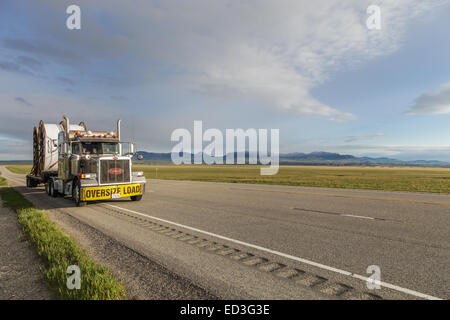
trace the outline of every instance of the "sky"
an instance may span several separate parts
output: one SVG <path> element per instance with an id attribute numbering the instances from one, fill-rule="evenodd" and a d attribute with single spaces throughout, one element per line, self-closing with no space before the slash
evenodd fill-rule
<path id="1" fill-rule="evenodd" d="M 123 138 L 137 142 L 138 150 L 153 152 L 169 152 L 175 143 L 169 139 L 176 128 L 185 128 L 193 132 L 193 120 L 202 120 L 204 128 L 280 129 L 280 152 L 303 152 L 324 151 L 361 156 L 450 161 L 450 1 L 440 0 L 291 0 L 250 0 L 246 1 L 208 0 L 138 0 L 127 2 L 117 0 L 77 1 L 44 1 L 0 0 L 0 160 L 32 159 L 32 129 L 41 121 L 58 124 L 66 113 L 74 124 L 83 121 L 94 130 L 115 130 L 115 120 L 121 117 Z M 66 7 L 75 3 L 81 8 L 81 30 L 68 30 Z M 369 30 L 366 25 L 368 5 L 378 5 L 381 10 L 381 30 Z"/>

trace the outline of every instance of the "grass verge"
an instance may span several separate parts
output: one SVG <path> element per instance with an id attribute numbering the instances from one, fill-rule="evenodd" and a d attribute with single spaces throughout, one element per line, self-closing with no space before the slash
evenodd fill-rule
<path id="1" fill-rule="evenodd" d="M 12 208 L 18 215 L 18 219 L 26 236 L 37 249 L 38 254 L 44 262 L 46 267 L 43 272 L 51 289 L 57 291 L 63 299 L 86 300 L 115 300 L 124 299 L 126 296 L 125 290 L 120 282 L 119 282 L 112 276 L 107 267 L 97 264 L 87 256 L 86 252 L 76 244 L 71 237 L 61 231 L 47 216 L 44 211 L 37 209 L 17 191 L 12 188 L 6 187 L 0 187 L 0 194 L 3 200 L 5 206 Z M 71 265 L 76 265 L 80 268 L 81 282 L 81 288 L 69 290 L 66 284 L 67 280 L 70 275 L 66 273 L 67 269 Z"/>

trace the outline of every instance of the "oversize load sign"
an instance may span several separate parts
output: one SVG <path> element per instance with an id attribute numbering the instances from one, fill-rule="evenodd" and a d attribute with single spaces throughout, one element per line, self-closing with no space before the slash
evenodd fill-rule
<path id="1" fill-rule="evenodd" d="M 143 184 L 127 184 L 125 185 L 121 185 L 98 187 L 88 187 L 83 189 L 83 200 L 87 201 L 94 200 L 102 200 L 119 198 L 140 195 L 143 193 Z"/>

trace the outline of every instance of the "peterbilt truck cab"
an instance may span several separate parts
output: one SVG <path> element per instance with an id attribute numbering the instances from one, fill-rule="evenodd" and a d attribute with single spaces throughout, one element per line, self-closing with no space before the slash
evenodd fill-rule
<path id="1" fill-rule="evenodd" d="M 55 197 L 59 195 L 71 195 L 76 205 L 80 206 L 84 205 L 89 201 L 116 199 L 130 197 L 132 201 L 140 201 L 145 191 L 146 180 L 143 172 L 132 172 L 132 158 L 135 153 L 135 143 L 120 141 L 120 120 L 117 121 L 117 131 L 93 131 L 87 130 L 83 122 L 76 126 L 70 125 L 68 117 L 64 116 L 64 121 L 60 123 L 61 130 L 58 134 L 57 144 L 58 148 L 57 175 L 51 176 L 46 183 L 46 190 L 49 195 Z"/>

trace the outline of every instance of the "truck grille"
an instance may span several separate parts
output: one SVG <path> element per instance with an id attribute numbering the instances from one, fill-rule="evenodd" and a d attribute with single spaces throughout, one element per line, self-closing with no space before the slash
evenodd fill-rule
<path id="1" fill-rule="evenodd" d="M 129 160 L 100 160 L 100 184 L 117 183 L 130 182 L 130 173 Z"/>

